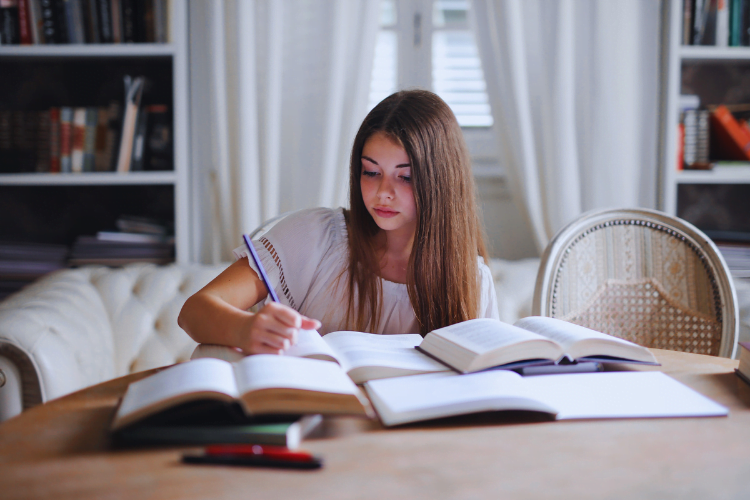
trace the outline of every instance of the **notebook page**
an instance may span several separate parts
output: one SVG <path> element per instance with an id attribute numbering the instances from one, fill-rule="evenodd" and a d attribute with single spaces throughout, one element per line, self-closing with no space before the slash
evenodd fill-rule
<path id="1" fill-rule="evenodd" d="M 342 394 L 359 394 L 359 390 L 338 364 L 320 360 L 283 356 L 259 354 L 246 357 L 241 361 L 233 364 L 240 394 L 255 390 L 271 388 L 288 388 Z"/>
<path id="2" fill-rule="evenodd" d="M 343 368 L 347 371 L 354 368 L 366 366 L 377 366 L 401 368 L 418 371 L 442 371 L 449 369 L 444 365 L 421 353 L 414 348 L 422 342 L 422 337 L 418 334 L 405 334 L 381 335 L 358 332 L 341 331 L 328 334 L 325 339 L 341 362 Z"/>
<path id="3" fill-rule="evenodd" d="M 725 416 L 729 410 L 663 373 L 655 372 L 615 372 L 580 374 L 560 374 L 525 378 L 524 382 L 527 389 L 534 397 L 558 409 L 557 419 L 582 419 L 672 417 Z"/>

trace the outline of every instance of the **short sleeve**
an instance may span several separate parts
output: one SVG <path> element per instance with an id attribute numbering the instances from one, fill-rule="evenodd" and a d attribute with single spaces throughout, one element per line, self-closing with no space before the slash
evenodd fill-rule
<path id="1" fill-rule="evenodd" d="M 500 319 L 496 292 L 491 272 L 489 268 L 485 263 L 483 258 L 479 256 L 478 263 L 481 280 L 481 296 L 479 317 L 483 318 Z"/>
<path id="2" fill-rule="evenodd" d="M 260 238 L 253 243 L 268 277 L 281 302 L 299 311 L 306 298 L 324 257 L 330 253 L 332 248 L 340 246 L 345 237 L 345 224 L 342 209 L 317 208 L 298 211 L 286 216 Z M 247 258 L 251 267 L 260 276 L 252 260 L 246 247 L 242 245 L 233 251 L 236 258 Z"/>

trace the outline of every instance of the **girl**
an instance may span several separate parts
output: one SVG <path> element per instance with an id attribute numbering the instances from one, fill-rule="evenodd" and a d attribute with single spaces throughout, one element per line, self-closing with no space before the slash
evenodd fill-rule
<path id="1" fill-rule="evenodd" d="M 314 209 L 298 211 L 284 218 L 254 244 L 281 303 L 268 301 L 255 315 L 247 310 L 268 295 L 244 246 L 233 251 L 238 260 L 185 303 L 177 321 L 196 342 L 235 346 L 247 353 L 280 353 L 296 341 L 298 329 L 318 329 L 322 335 L 335 330 L 354 330 L 381 334 L 426 332 L 476 317 L 499 318 L 495 293 L 489 269 L 476 202 L 469 155 L 459 126 L 450 108 L 436 94 L 421 90 L 401 91 L 386 98 L 367 115 L 355 138 L 350 161 L 350 209 Z"/>

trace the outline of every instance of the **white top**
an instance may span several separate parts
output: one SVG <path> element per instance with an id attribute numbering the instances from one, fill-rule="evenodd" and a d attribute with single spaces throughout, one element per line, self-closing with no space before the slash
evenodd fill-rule
<path id="1" fill-rule="evenodd" d="M 348 262 L 347 229 L 342 209 L 315 208 L 298 211 L 285 217 L 257 240 L 253 242 L 267 275 L 281 302 L 293 308 L 308 317 L 320 320 L 323 324 L 319 331 L 321 335 L 345 329 L 346 299 L 346 279 L 342 279 L 337 287 L 337 278 L 346 269 Z M 419 333 L 418 324 L 409 299 L 406 285 L 381 279 L 383 295 L 382 315 L 377 334 Z M 479 317 L 499 319 L 496 295 L 491 273 L 480 256 L 478 262 L 481 275 L 481 297 Z M 237 259 L 248 257 L 248 250 L 243 245 L 232 251 Z M 251 267 L 257 272 L 254 262 L 248 258 Z"/>

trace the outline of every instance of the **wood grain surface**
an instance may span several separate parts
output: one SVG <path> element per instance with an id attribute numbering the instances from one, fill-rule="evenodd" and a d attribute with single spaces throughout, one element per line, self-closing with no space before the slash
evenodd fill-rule
<path id="1" fill-rule="evenodd" d="M 182 499 L 202 498 L 409 499 L 570 498 L 581 499 L 750 498 L 750 388 L 734 374 L 735 360 L 653 349 L 663 371 L 730 409 L 729 417 L 555 422 L 538 414 L 515 412 L 475 415 L 384 430 L 377 422 L 351 418 L 326 419 L 321 430 L 302 445 L 325 459 L 323 470 L 305 471 L 181 464 L 180 457 L 187 448 L 112 449 L 107 431 L 119 398 L 129 383 L 147 374 L 136 374 L 100 384 L 28 410 L 0 425 L 0 499 L 32 498 L 69 499 L 95 498 Z"/>

